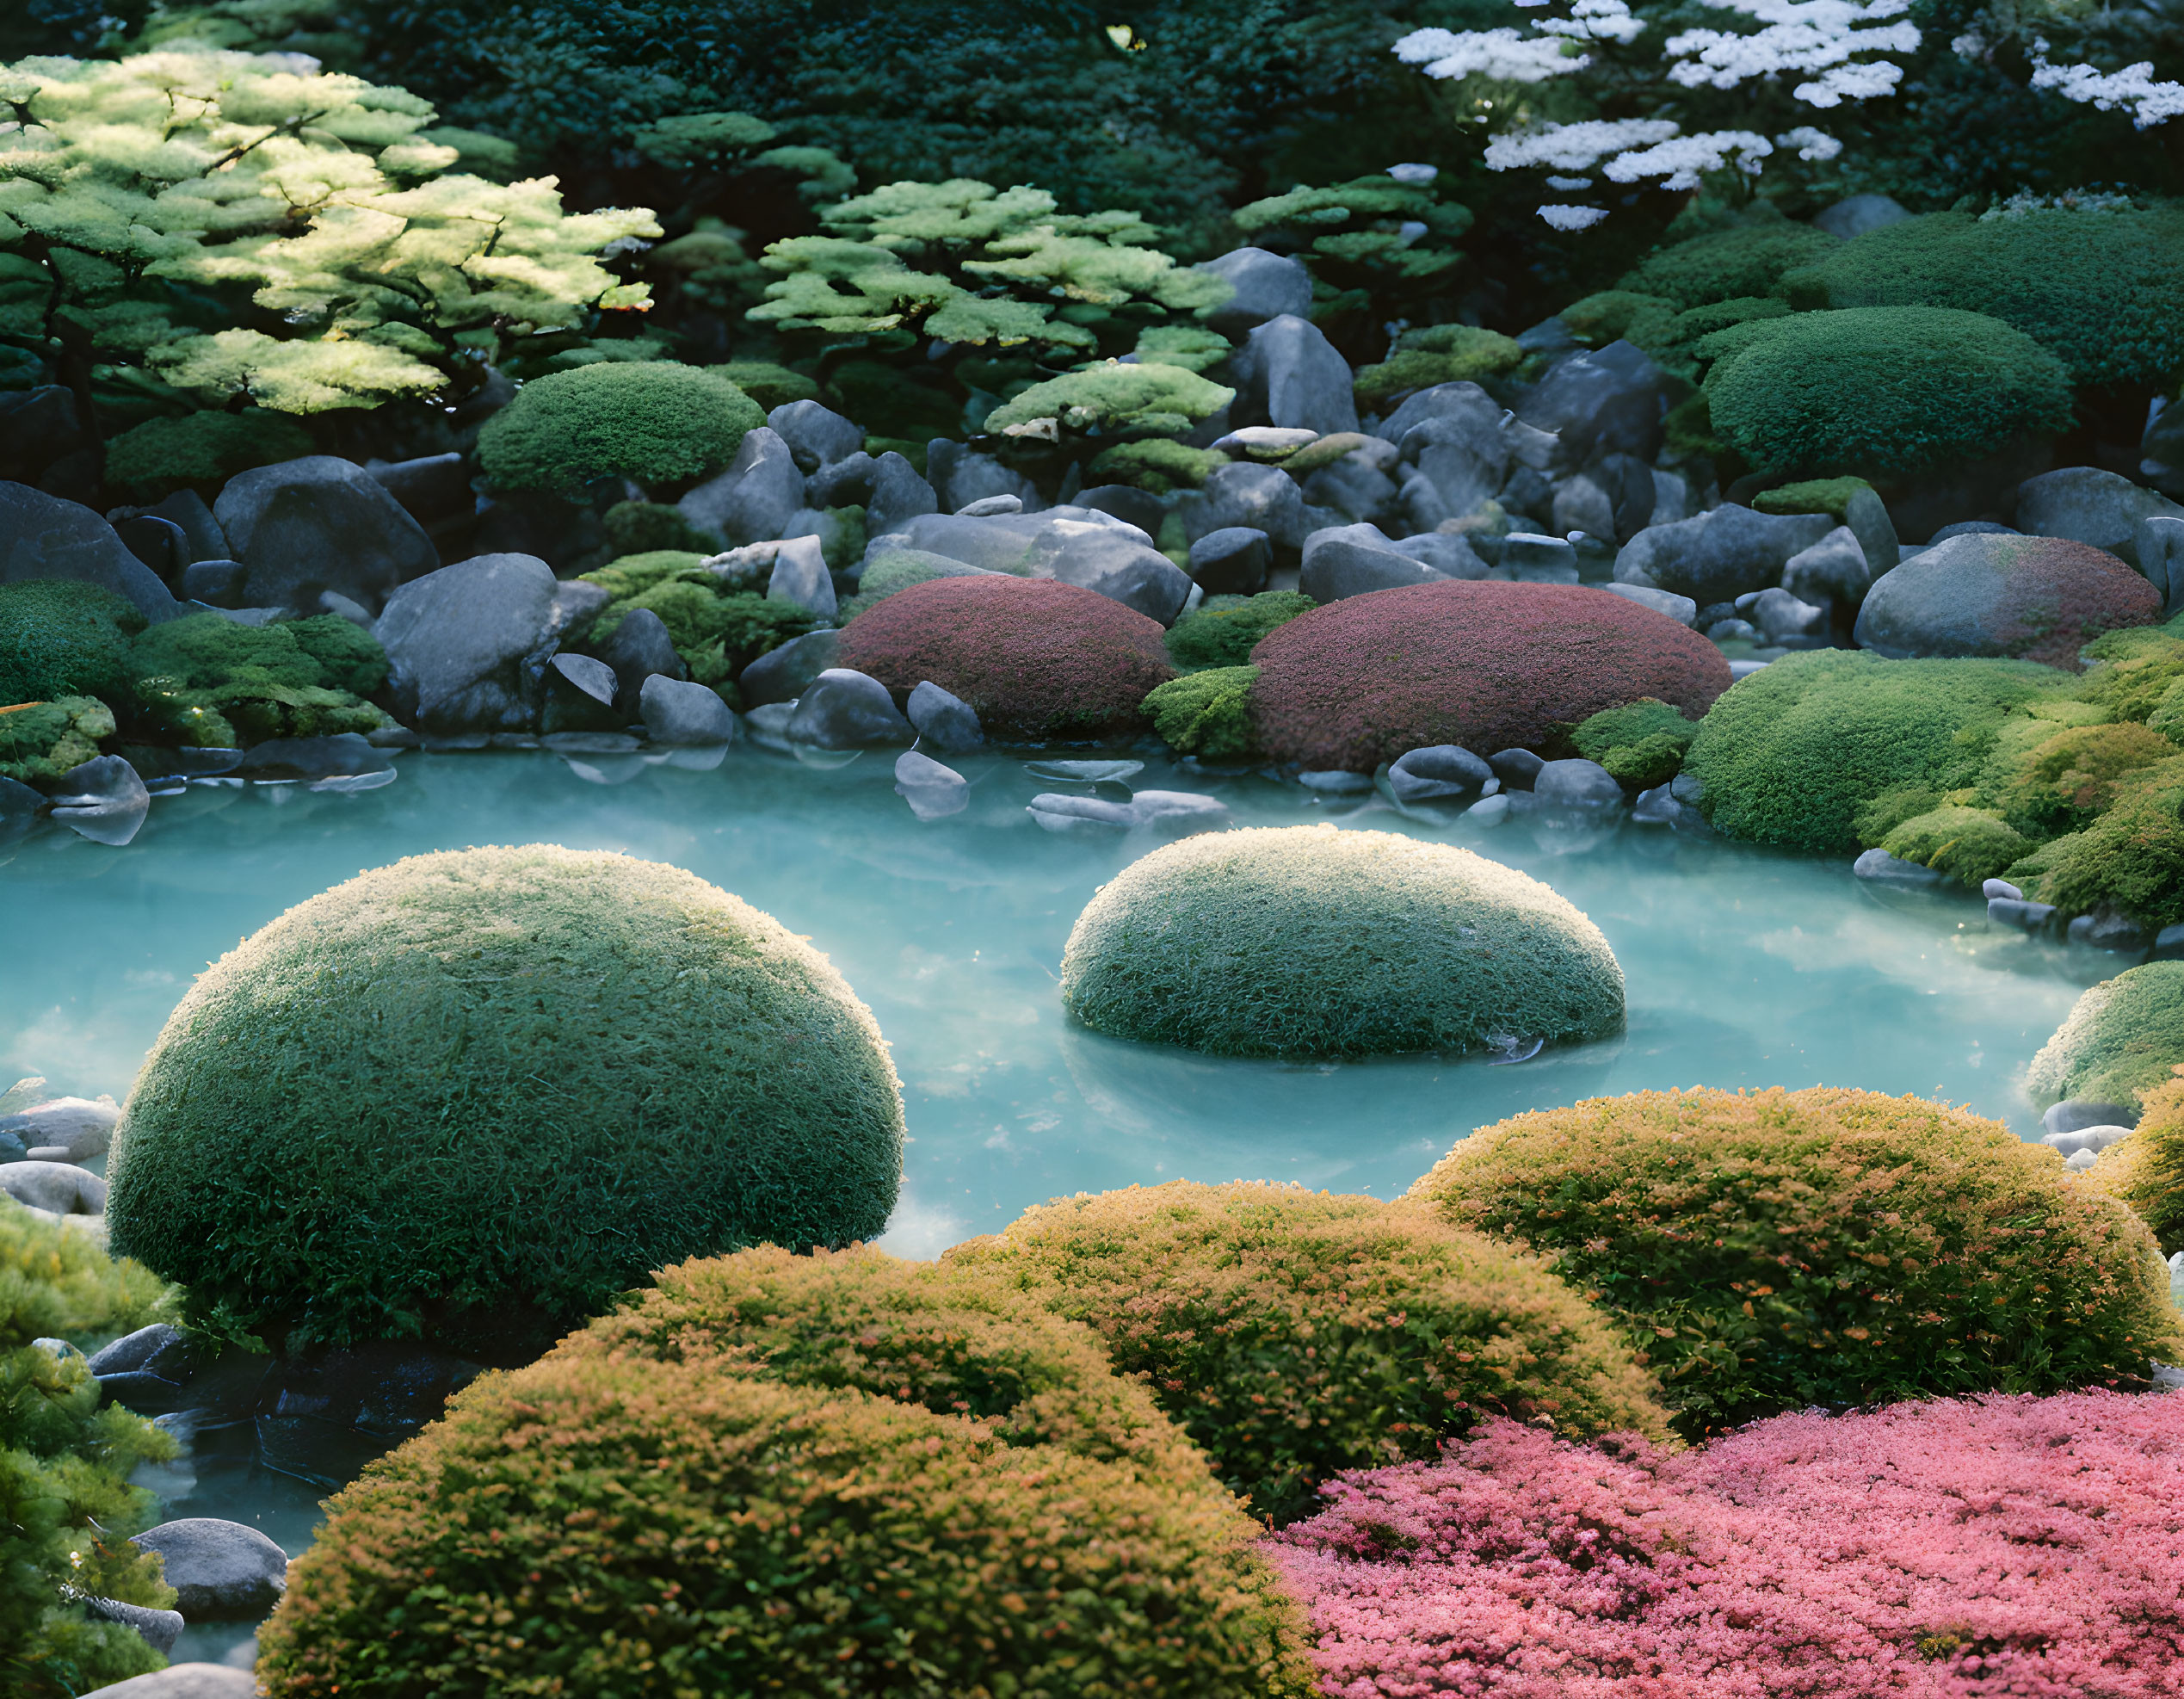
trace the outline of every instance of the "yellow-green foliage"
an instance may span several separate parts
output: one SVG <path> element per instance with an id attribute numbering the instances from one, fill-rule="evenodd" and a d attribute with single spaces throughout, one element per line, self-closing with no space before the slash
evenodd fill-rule
<path id="1" fill-rule="evenodd" d="M 1359 368 L 1354 378 L 1355 396 L 1360 406 L 1379 411 L 1404 393 L 1445 383 L 1478 380 L 1511 370 L 1521 361 L 1524 352 L 1512 338 L 1482 327 L 1445 324 L 1403 332 L 1386 361 Z"/>
<path id="2" fill-rule="evenodd" d="M 1651 788 L 1667 782 L 1677 775 L 1697 728 L 1675 706 L 1645 697 L 1634 703 L 1595 714 L 1577 726 L 1570 737 L 1580 755 L 1600 763 L 1621 783 L 1635 788 Z"/>
<path id="3" fill-rule="evenodd" d="M 1757 494 L 1752 503 L 1757 511 L 1780 515 L 1823 512 L 1842 522 L 1850 500 L 1860 491 L 1872 489 L 1871 485 L 1862 478 L 1848 476 L 1786 484 Z"/>
<path id="4" fill-rule="evenodd" d="M 1060 1313 L 1098 1330 L 1121 1372 L 1144 1377 L 1157 1399 L 1211 1455 L 1222 1481 L 1278 1523 L 1310 1511 L 1315 1485 L 1336 1471 L 1435 1455 L 1441 1442 L 1491 1412 L 1545 1423 L 1570 1438 L 1632 1428 L 1660 1436 L 1666 1425 L 1651 1383 L 1603 1319 L 1541 1263 L 1446 1227 L 1425 1210 L 1256 1182 L 1213 1186 L 1181 1182 L 1059 1200 L 1027 1212 L 1001 1234 L 956 1247 L 950 1263 L 1003 1273 Z"/>
<path id="5" fill-rule="evenodd" d="M 157 1519 L 157 1500 L 126 1480 L 137 1462 L 174 1456 L 171 1436 L 116 1405 L 101 1410 L 101 1390 L 80 1351 L 59 1354 L 34 1340 L 59 1339 L 85 1344 L 161 1318 L 169 1307 L 166 1288 L 139 1263 L 111 1260 L 90 1237 L 0 1197 L 0 1692 L 13 1699 L 62 1699 L 162 1667 L 165 1660 L 129 1627 L 89 1620 L 79 1599 L 87 1595 L 163 1609 L 174 1603 L 156 1556 L 138 1552 L 127 1540 Z"/>
<path id="6" fill-rule="evenodd" d="M 1009 436 L 1033 434 L 1045 427 L 1075 432 L 1124 430 L 1178 434 L 1228 405 L 1236 392 L 1180 366 L 1107 361 L 1029 386 L 988 415 L 983 429 Z"/>
<path id="7" fill-rule="evenodd" d="M 1127 484 L 1159 494 L 1200 486 L 1212 472 L 1230 462 L 1227 456 L 1216 450 L 1198 448 L 1169 439 L 1152 439 L 1115 445 L 1101 452 L 1086 468 L 1088 479 Z"/>
<path id="8" fill-rule="evenodd" d="M 2184 1079 L 2173 1078 L 2144 1091 L 2140 1121 L 2129 1136 L 2101 1152 L 2082 1181 L 2124 1201 L 2138 1214 L 2156 1236 L 2164 1256 L 2184 1251 Z"/>
<path id="9" fill-rule="evenodd" d="M 205 613 L 152 626 L 133 641 L 128 661 L 132 689 L 145 719 L 162 733 L 204 747 L 232 747 L 268 739 L 371 732 L 387 723 L 386 716 L 349 689 L 333 687 L 334 676 L 375 688 L 386 679 L 385 653 L 368 634 L 335 616 L 260 627 L 242 626 L 216 613 Z"/>
<path id="10" fill-rule="evenodd" d="M 71 696 L 49 703 L 27 704 L 0 709 L 0 775 L 23 783 L 50 782 L 98 755 L 98 741 L 114 735 L 116 725 L 111 710 L 94 698 Z"/>
<path id="11" fill-rule="evenodd" d="M 1172 662 L 1181 671 L 1243 665 L 1258 641 L 1269 632 L 1317 606 L 1311 598 L 1293 591 L 1265 591 L 1254 596 L 1218 596 L 1206 598 L 1200 608 L 1181 619 L 1169 630 L 1164 641 Z"/>
<path id="12" fill-rule="evenodd" d="M 2054 904 L 2069 917 L 2103 907 L 2119 910 L 2155 928 L 2184 922 L 2184 755 L 2129 773 L 2117 782 L 2110 807 L 2085 828 L 2046 844 L 2008 875 L 2039 900 Z"/>
<path id="13" fill-rule="evenodd" d="M 1661 1375 L 1682 1430 L 1694 1438 L 1782 1410 L 1998 1390 L 2042 1393 L 2146 1374 L 2150 1359 L 2184 1346 L 2150 1233 L 2125 1208 L 2076 1183 L 2051 1149 L 2021 1141 L 1999 1123 L 1917 1098 L 1818 1087 L 1794 1092 L 1654 1091 L 1521 1115 L 1464 1139 L 1408 1195 L 1434 1204 L 1452 1224 L 1558 1254 L 1558 1271 L 1615 1312 Z"/>
<path id="14" fill-rule="evenodd" d="M 43 579 L 0 584 L 0 707 L 84 695 L 125 706 L 131 701 L 127 664 L 131 634 L 145 630 L 145 616 L 120 596 L 96 585 L 69 579 Z"/>
<path id="15" fill-rule="evenodd" d="M 589 637 L 595 646 L 606 644 L 629 613 L 643 608 L 658 615 L 694 681 L 717 687 L 731 681 L 759 656 L 814 628 L 815 617 L 801 606 L 750 591 L 731 590 L 726 582 L 696 564 L 698 557 L 667 551 L 624 559 L 585 577 L 600 583 L 616 574 L 616 586 L 643 585 L 617 596 L 597 615 Z"/>
<path id="16" fill-rule="evenodd" d="M 731 461 L 744 435 L 762 423 L 765 416 L 754 401 L 718 372 L 663 361 L 603 362 L 548 374 L 526 386 L 481 431 L 478 444 L 480 464 L 495 485 L 511 490 L 570 491 L 599 478 L 618 475 L 646 485 L 684 483 L 720 470 Z"/>
<path id="17" fill-rule="evenodd" d="M 2080 652 L 2089 664 L 2076 694 L 2083 702 L 2100 708 L 2114 720 L 2148 721 L 2166 705 L 2173 710 L 2184 703 L 2176 689 L 2184 679 L 2184 615 L 2161 627 L 2132 627 L 2101 633 Z M 2167 724 L 2155 725 L 2154 729 L 2173 736 L 2174 716 Z"/>
<path id="18" fill-rule="evenodd" d="M 1657 252 L 1621 279 L 1619 289 L 1668 299 L 1678 312 L 1738 299 L 1771 295 L 1785 272 L 1823 260 L 1842 245 L 1835 238 L 1808 226 L 1784 220 L 1724 231 L 1684 241 Z"/>
<path id="19" fill-rule="evenodd" d="M 1072 929 L 1060 973 L 1063 1004 L 1077 1020 L 1109 1035 L 1239 1056 L 1346 1056 L 1427 1050 L 1459 1053 L 1530 1039 L 1562 1043 L 1619 1030 L 1624 1016 L 1623 974 L 1603 936 L 1579 911 L 1541 882 L 1470 852 L 1397 835 L 1320 825 L 1210 832 L 1160 848 L 1133 863 L 1094 896 Z"/>
<path id="20" fill-rule="evenodd" d="M 2037 1107 L 2074 1099 L 2138 1106 L 2144 1094 L 2167 1083 L 2184 1060 L 2184 961 L 2154 961 L 2132 968 L 2083 992 L 2062 1026 L 2035 1056 L 2027 1074 L 2027 1089 Z"/>
<path id="21" fill-rule="evenodd" d="M 870 1014 L 822 955 L 773 919 L 687 872 L 619 856 L 537 845 L 420 856 L 358 875 L 275 919 L 202 974 L 157 1041 L 117 1129 L 107 1215 L 116 1243 L 250 1326 L 336 1339 L 475 1328 L 481 1337 L 560 1327 L 666 1263 L 766 1240 L 801 1247 L 872 1238 L 885 1226 L 899 1180 L 903 1119 L 894 1072 Z"/>
<path id="22" fill-rule="evenodd" d="M 159 491 L 190 485 L 216 485 L 238 472 L 312 454 L 315 448 L 310 434 L 289 418 L 256 407 L 237 413 L 209 411 L 146 421 L 116 437 L 107 448 L 106 475 L 114 483 Z"/>
<path id="23" fill-rule="evenodd" d="M 1952 804 L 1916 814 L 1891 827 L 1879 846 L 1892 856 L 1930 868 L 1977 890 L 1987 879 L 1999 876 L 2032 850 L 2033 843 L 1992 812 Z"/>
<path id="24" fill-rule="evenodd" d="M 2121 786 L 2134 774 L 2184 753 L 2167 738 L 2143 725 L 2129 722 L 2058 728 L 2045 720 L 2027 720 L 2007 724 L 1983 776 L 1982 791 L 2014 828 L 2033 837 L 2047 837 L 2082 828 L 2112 806 Z"/>
<path id="25" fill-rule="evenodd" d="M 1144 709 L 1161 738 L 1178 753 L 1217 761 L 1240 761 L 1250 758 L 1256 748 L 1249 711 L 1249 690 L 1260 674 L 1258 667 L 1244 664 L 1199 670 L 1157 686 L 1144 699 Z"/>

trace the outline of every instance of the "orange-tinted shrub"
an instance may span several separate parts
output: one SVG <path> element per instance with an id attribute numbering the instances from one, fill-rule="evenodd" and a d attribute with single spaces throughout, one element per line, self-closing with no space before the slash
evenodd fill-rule
<path id="1" fill-rule="evenodd" d="M 2139 1121 L 2130 1136 L 2103 1151 L 2083 1178 L 2086 1183 L 2122 1200 L 2144 1219 L 2155 1234 L 2164 1256 L 2184 1251 L 2184 1078 L 2178 1078 L 2146 1092 Z"/>

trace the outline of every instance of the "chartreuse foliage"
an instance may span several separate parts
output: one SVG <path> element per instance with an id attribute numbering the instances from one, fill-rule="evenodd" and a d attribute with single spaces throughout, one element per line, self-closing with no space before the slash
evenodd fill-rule
<path id="1" fill-rule="evenodd" d="M 1444 324 L 1404 331 L 1397 338 L 1396 347 L 1385 361 L 1359 368 L 1354 380 L 1355 396 L 1360 405 L 1379 411 L 1404 393 L 1443 383 L 1491 378 L 1514 368 L 1522 360 L 1522 351 L 1514 340 L 1496 331 L 1463 324 Z"/>
<path id="2" fill-rule="evenodd" d="M 1170 658 L 1178 669 L 1185 671 L 1243 665 L 1259 640 L 1274 629 L 1317 606 L 1311 598 L 1293 591 L 1266 591 L 1252 596 L 1213 596 L 1170 627 L 1164 640 Z"/>
<path id="3" fill-rule="evenodd" d="M 1892 856 L 1932 868 L 1977 890 L 1990 878 L 1999 877 L 2033 849 L 2033 843 L 1996 812 L 1959 805 L 1947 805 L 1914 814 L 1891 827 L 1878 846 Z"/>
<path id="4" fill-rule="evenodd" d="M 1086 479 L 1132 485 L 1161 495 L 1180 488 L 1198 488 L 1214 470 L 1229 463 L 1228 457 L 1217 450 L 1196 448 L 1166 438 L 1121 442 L 1102 450 L 1087 466 Z"/>
<path id="5" fill-rule="evenodd" d="M 1577 1437 L 1614 1430 L 1665 1431 L 1654 1387 L 1601 1318 L 1542 1263 L 1448 1228 L 1422 1209 L 1258 1182 L 1212 1186 L 1179 1182 L 1058 1200 L 1027 1211 L 1000 1235 L 970 1241 L 947 1253 L 949 1264 L 1002 1274 L 1059 1313 L 1099 1331 L 1119 1371 L 1144 1377 L 1157 1400 L 1210 1455 L 1223 1483 L 1278 1523 L 1310 1512 L 1316 1485 L 1338 1470 L 1430 1456 L 1489 1412 L 1518 1415 Z"/>
<path id="6" fill-rule="evenodd" d="M 812 629 L 815 617 L 799 605 L 743 590 L 701 565 L 703 557 L 686 551 L 661 550 L 624 557 L 583 576 L 608 590 L 612 599 L 591 625 L 588 639 L 595 646 L 608 642 L 630 612 L 641 608 L 657 614 L 695 681 L 719 688 L 761 655 Z"/>
<path id="7" fill-rule="evenodd" d="M 2026 1086 L 2037 1107 L 2074 1099 L 2137 1106 L 2146 1092 L 2167 1084 L 2184 1060 L 2184 961 L 2153 961 L 2134 967 L 2083 992 L 2062 1026 L 2034 1057 Z"/>
<path id="8" fill-rule="evenodd" d="M 1178 366 L 1144 362 L 1126 364 L 1107 361 L 1031 386 L 986 417 L 984 429 L 1009 436 L 1042 436 L 1057 440 L 1063 432 L 1158 436 L 1181 433 L 1227 405 L 1236 392 Z"/>
<path id="9" fill-rule="evenodd" d="M 2151 1235 L 2120 1203 L 2076 1183 L 2051 1150 L 2023 1142 L 2000 1124 L 1921 1099 L 1818 1087 L 1805 1090 L 1647 1092 L 1520 1115 L 1470 1135 L 1410 1189 L 1454 1225 L 1557 1254 L 1558 1272 L 1623 1317 L 1633 1341 L 1659 1370 L 1686 1435 L 1697 1437 L 1780 1411 L 1997 1390 L 2041 1393 L 2147 1374 L 2150 1361 L 2184 1344 Z"/>
<path id="10" fill-rule="evenodd" d="M 1156 687 L 1144 700 L 1144 710 L 1162 739 L 1178 753 L 1217 761 L 1248 760 L 1256 749 L 1249 709 L 1249 694 L 1260 672 L 1249 664 L 1199 669 Z"/>
<path id="11" fill-rule="evenodd" d="M 55 782 L 73 768 L 97 757 L 99 741 L 114 735 L 115 717 L 107 705 L 91 697 L 69 696 L 52 701 L 0 707 L 0 775 L 25 784 Z"/>
<path id="12" fill-rule="evenodd" d="M 2107 810 L 2133 775 L 2184 753 L 2172 740 L 2136 721 L 2073 726 L 2035 719 L 2008 722 L 1982 776 L 1982 794 L 2016 831 L 2036 838 L 2081 829 Z"/>
<path id="13" fill-rule="evenodd" d="M 1806 480 L 1783 485 L 1758 493 L 1752 501 L 1755 510 L 1771 514 L 1826 513 L 1841 522 L 1852 498 L 1860 491 L 1872 487 L 1866 480 L 1852 475 L 1830 479 Z"/>
<path id="14" fill-rule="evenodd" d="M 1073 927 L 1061 968 L 1062 1002 L 1071 1015 L 1098 1032 L 1231 1055 L 1338 1056 L 1425 1050 L 1458 1053 L 1533 1040 L 1554 1043 L 1600 1036 L 1622 1025 L 1623 973 L 1600 931 L 1570 903 L 1527 875 L 1462 850 L 1390 834 L 1321 825 L 1212 832 L 1168 845 L 1132 863 L 1095 896 Z M 1230 676 L 1198 673 L 1185 684 Z"/>
<path id="15" fill-rule="evenodd" d="M 151 730 L 203 747 L 229 748 L 272 738 L 373 732 L 389 722 L 383 712 L 360 698 L 357 689 L 377 689 L 387 676 L 385 652 L 370 635 L 334 615 L 256 627 L 239 625 L 216 613 L 205 613 L 153 626 L 133 641 L 128 661 L 131 690 Z"/>
<path id="16" fill-rule="evenodd" d="M 0 584 L 0 707 L 84 695 L 125 706 L 129 700 L 128 664 L 131 636 L 145 629 L 145 616 L 124 598 L 102 587 L 69 579 L 43 579 Z"/>
<path id="17" fill-rule="evenodd" d="M 763 423 L 765 414 L 741 389 L 715 372 L 658 360 L 637 363 L 599 362 L 547 374 L 529 383 L 484 426 L 478 444 L 480 462 L 493 484 L 511 490 L 569 491 L 602 477 L 624 477 L 648 485 L 689 482 L 728 466 L 746 433 Z"/>
<path id="18" fill-rule="evenodd" d="M 2184 1079 L 2172 1078 L 2144 1090 L 2139 1121 L 2128 1137 L 2102 1151 L 2083 1180 L 2129 1203 L 2153 1231 L 2165 1256 L 2184 1251 Z"/>
<path id="19" fill-rule="evenodd" d="M 2119 910 L 2156 929 L 2184 921 L 2184 755 L 2128 773 L 2118 781 L 2109 809 L 2086 827 L 2046 843 L 2010 870 L 2010 878 L 2037 900 L 2055 904 L 2068 917 L 2103 907 Z"/>
<path id="20" fill-rule="evenodd" d="M 683 871 L 618 856 L 540 845 L 421 856 L 361 874 L 275 919 L 203 974 L 156 1042 L 117 1129 L 108 1217 L 117 1242 L 248 1327 L 325 1339 L 476 1331 L 479 1343 L 556 1331 L 665 1263 L 765 1240 L 805 1247 L 876 1236 L 894 1205 L 903 1123 L 895 1075 L 869 1014 L 822 955 L 765 915 Z"/>
<path id="21" fill-rule="evenodd" d="M 170 1306 L 167 1288 L 138 1263 L 110 1259 L 90 1236 L 0 1198 L 0 1692 L 11 1699 L 64 1699 L 163 1666 L 163 1659 L 129 1626 L 89 1620 L 81 1600 L 92 1596 L 163 1609 L 176 1597 L 162 1580 L 160 1560 L 128 1545 L 128 1537 L 157 1520 L 157 1500 L 126 1480 L 138 1461 L 170 1458 L 176 1449 L 170 1436 L 116 1405 L 102 1409 L 100 1388 L 80 1351 L 57 1351 L 49 1341 L 90 1342 L 159 1319 Z"/>
<path id="22" fill-rule="evenodd" d="M 1596 762 L 1627 788 L 1650 788 L 1669 782 L 1679 770 L 1698 727 L 1674 706 L 1649 697 L 1623 707 L 1604 710 L 1581 722 L 1571 733 L 1571 740 L 1582 757 Z"/>

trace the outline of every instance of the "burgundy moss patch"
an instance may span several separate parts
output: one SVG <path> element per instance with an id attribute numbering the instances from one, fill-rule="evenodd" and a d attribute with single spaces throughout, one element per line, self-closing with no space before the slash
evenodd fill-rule
<path id="1" fill-rule="evenodd" d="M 1250 702 L 1259 742 L 1275 759 L 1307 768 L 1367 771 L 1414 747 L 1456 742 L 1484 755 L 1510 746 L 1561 751 L 1570 729 L 1595 713 L 1651 696 L 1696 717 L 1731 684 L 1727 664 L 1713 644 L 1671 619 L 1609 592 L 1588 587 L 1459 580 L 1375 591 L 1317 608 L 1273 632 L 1254 648 L 1250 661 L 1262 669 Z"/>
<path id="2" fill-rule="evenodd" d="M 921 681 L 931 680 L 973 707 L 989 735 L 1010 741 L 1040 742 L 1135 733 L 1145 726 L 1139 705 L 1151 689 L 1175 676 L 1165 652 L 1158 622 L 1094 591 L 1052 581 L 981 576 L 932 579 L 891 595 L 854 618 L 842 631 L 838 664 L 875 676 L 901 699 Z"/>

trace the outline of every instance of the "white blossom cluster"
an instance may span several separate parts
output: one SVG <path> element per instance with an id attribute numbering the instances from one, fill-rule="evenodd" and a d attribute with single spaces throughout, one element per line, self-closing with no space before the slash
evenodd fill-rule
<path id="1" fill-rule="evenodd" d="M 1603 157 L 1664 142 L 1678 135 L 1681 126 L 1667 120 L 1617 120 L 1545 125 L 1535 129 L 1506 133 L 1490 141 L 1484 158 L 1488 169 L 1497 171 L 1548 165 L 1569 172 L 1590 170 Z"/>
<path id="2" fill-rule="evenodd" d="M 1598 207 L 1545 203 L 1537 208 L 1537 214 L 1552 228 L 1569 233 L 1591 227 L 1609 216 L 1605 210 Z"/>
<path id="3" fill-rule="evenodd" d="M 1545 34 L 1581 40 L 1611 40 L 1626 46 L 1644 32 L 1644 22 L 1632 15 L 1625 0 L 1573 0 L 1570 19 L 1545 18 L 1534 26 Z M 1544 0 L 1519 0 L 1519 3 L 1542 3 Z"/>
<path id="4" fill-rule="evenodd" d="M 1891 94 L 1902 77 L 1902 68 L 1890 60 L 1858 60 L 1860 53 L 1911 53 L 1922 40 L 1918 28 L 1902 18 L 1909 0 L 1705 0 L 1708 5 L 1740 13 L 1766 26 L 1751 35 L 1697 28 L 1670 37 L 1664 47 L 1671 80 L 1687 87 L 1732 88 L 1748 78 L 1798 71 L 1821 74 L 1793 88 L 1794 97 L 1822 108 Z"/>
<path id="5" fill-rule="evenodd" d="M 2153 81 L 2151 62 L 2140 62 L 2115 73 L 2103 73 L 2089 65 L 2056 66 L 2046 60 L 2047 42 L 2039 41 L 2036 47 L 2030 84 L 2035 90 L 2051 90 L 2074 102 L 2092 104 L 2101 110 L 2132 109 L 2136 127 L 2144 129 L 2184 114 L 2184 83 Z"/>

